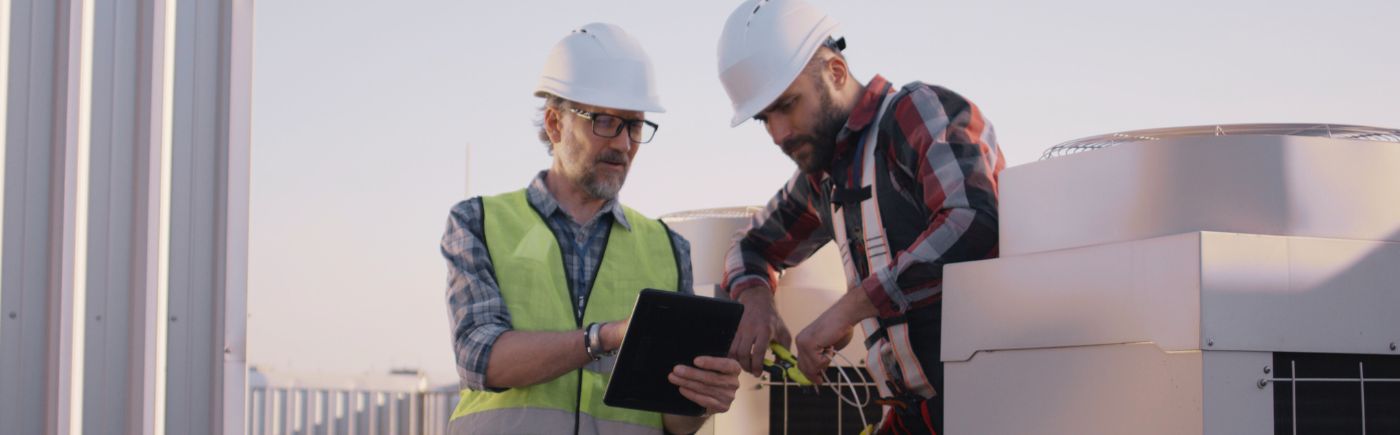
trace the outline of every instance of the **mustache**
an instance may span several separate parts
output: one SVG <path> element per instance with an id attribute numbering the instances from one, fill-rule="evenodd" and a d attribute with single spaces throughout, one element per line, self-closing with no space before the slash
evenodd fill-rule
<path id="1" fill-rule="evenodd" d="M 789 138 L 782 143 L 781 147 L 784 153 L 791 154 L 792 151 L 804 143 L 814 144 L 817 142 L 817 138 L 813 135 L 801 135 Z"/>
<path id="2" fill-rule="evenodd" d="M 623 153 L 615 151 L 604 151 L 597 159 L 596 161 L 602 163 L 607 163 L 625 165 L 628 163 L 626 157 Z"/>

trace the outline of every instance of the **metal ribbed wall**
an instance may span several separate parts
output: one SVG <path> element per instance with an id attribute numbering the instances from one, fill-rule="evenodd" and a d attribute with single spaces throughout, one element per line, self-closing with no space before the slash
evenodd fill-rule
<path id="1" fill-rule="evenodd" d="M 252 387 L 248 392 L 247 434 L 253 435 L 447 435 L 446 425 L 459 397 L 456 392 L 382 391 L 362 390 L 266 387 Z"/>
<path id="2" fill-rule="evenodd" d="M 0 434 L 243 433 L 246 372 L 245 344 L 252 0 L 0 0 L 0 138 L 0 310 Z"/>

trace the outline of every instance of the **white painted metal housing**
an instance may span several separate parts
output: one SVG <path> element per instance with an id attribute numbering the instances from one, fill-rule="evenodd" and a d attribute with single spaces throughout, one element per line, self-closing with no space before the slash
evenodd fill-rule
<path id="1" fill-rule="evenodd" d="M 945 270 L 942 356 L 945 362 L 947 434 L 956 435 L 993 433 L 1086 434 L 1275 434 L 1275 382 L 1284 376 L 1270 372 L 1276 352 L 1345 355 L 1398 355 L 1395 343 L 1400 341 L 1400 291 L 1400 210 L 1393 199 L 1400 196 L 1400 144 L 1338 139 L 1265 135 L 1183 137 L 1127 143 L 1009 169 L 1001 177 L 1002 258 L 949 265 Z"/>
<path id="2" fill-rule="evenodd" d="M 1197 231 L 1209 231 L 1349 239 L 1400 241 L 1400 179 L 1400 143 L 1278 135 L 1176 137 L 1139 141 L 1008 168 L 1000 176 L 1000 253 L 1006 256 L 1133 240 Z"/>
<path id="3" fill-rule="evenodd" d="M 945 361 L 967 361 L 979 351 L 1149 342 L 1166 352 L 1205 350 L 1354 353 L 1394 353 L 1388 345 L 1400 339 L 1400 317 L 1393 312 L 1400 304 L 1400 293 L 1393 290 L 1400 277 L 1400 243 L 1207 232 L 1195 233 L 949 265 L 944 302 L 959 309 L 945 309 L 942 354 Z"/>
<path id="4" fill-rule="evenodd" d="M 0 434 L 242 433 L 245 383 L 245 337 L 252 0 L 7 0 L 0 3 L 0 137 L 5 138 L 0 159 L 0 375 Z"/>

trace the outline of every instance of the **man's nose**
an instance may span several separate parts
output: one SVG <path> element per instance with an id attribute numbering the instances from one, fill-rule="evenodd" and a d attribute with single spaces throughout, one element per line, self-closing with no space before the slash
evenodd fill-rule
<path id="1" fill-rule="evenodd" d="M 778 122 L 778 120 L 770 120 L 770 122 L 766 125 L 769 133 L 775 145 L 781 146 L 791 135 L 792 129 L 784 122 Z"/>
<path id="2" fill-rule="evenodd" d="M 606 139 L 608 147 L 621 152 L 626 153 L 633 147 L 637 146 L 637 142 L 633 141 L 629 132 L 625 127 L 617 136 Z"/>

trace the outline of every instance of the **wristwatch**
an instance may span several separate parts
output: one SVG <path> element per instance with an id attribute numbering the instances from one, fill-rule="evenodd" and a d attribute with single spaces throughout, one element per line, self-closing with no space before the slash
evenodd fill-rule
<path id="1" fill-rule="evenodd" d="M 584 344 L 586 352 L 590 359 L 594 360 L 598 360 L 605 356 L 610 356 L 612 353 L 604 351 L 601 337 L 601 330 L 602 324 L 595 322 L 588 325 L 585 329 Z"/>

